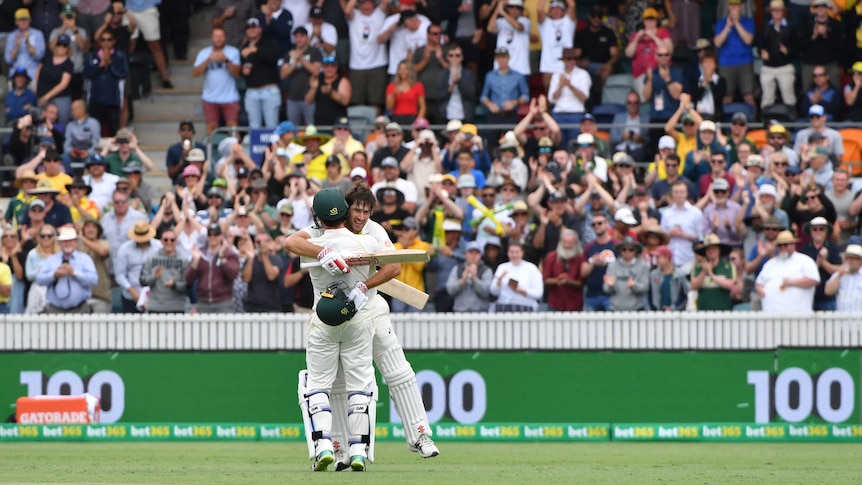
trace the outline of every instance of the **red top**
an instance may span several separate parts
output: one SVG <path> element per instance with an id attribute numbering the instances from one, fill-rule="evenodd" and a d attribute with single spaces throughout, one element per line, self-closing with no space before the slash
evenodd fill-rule
<path id="1" fill-rule="evenodd" d="M 657 66 L 657 58 L 656 54 L 657 46 L 655 42 L 649 37 L 643 36 L 636 46 L 635 54 L 632 59 L 632 76 L 636 77 L 640 76 L 653 69 Z M 656 31 L 656 36 L 661 39 L 666 39 L 671 37 L 667 29 L 659 27 Z M 631 42 L 637 32 L 630 37 L 629 42 Z"/>
<path id="2" fill-rule="evenodd" d="M 552 278 L 564 273 L 568 274 L 570 280 L 579 282 L 578 286 L 546 284 L 549 307 L 556 311 L 583 311 L 584 299 L 583 281 L 580 274 L 581 270 L 581 265 L 584 260 L 583 256 L 574 257 L 566 262 L 558 258 L 556 251 L 552 251 L 546 257 L 542 266 L 543 278 Z"/>
<path id="3" fill-rule="evenodd" d="M 418 99 L 425 96 L 425 90 L 422 82 L 416 82 L 409 90 L 395 94 L 395 102 L 393 108 L 393 115 L 408 115 L 417 116 L 419 107 Z M 391 94 L 395 91 L 395 83 L 389 83 L 386 92 L 387 96 Z"/>

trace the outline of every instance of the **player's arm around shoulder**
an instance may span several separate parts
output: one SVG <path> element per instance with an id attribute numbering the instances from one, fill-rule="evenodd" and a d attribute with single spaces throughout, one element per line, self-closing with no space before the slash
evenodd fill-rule
<path id="1" fill-rule="evenodd" d="M 303 229 L 296 232 L 285 239 L 284 248 L 291 253 L 312 258 L 316 258 L 317 256 L 324 248 L 310 241 L 312 235 L 307 229 Z"/>

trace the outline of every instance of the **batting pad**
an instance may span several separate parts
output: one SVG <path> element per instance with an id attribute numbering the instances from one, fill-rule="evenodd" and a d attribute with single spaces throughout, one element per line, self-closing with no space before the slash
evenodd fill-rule
<path id="1" fill-rule="evenodd" d="M 381 355 L 377 361 L 378 367 L 389 388 L 390 397 L 401 419 L 408 444 L 412 446 L 416 444 L 421 434 L 433 435 L 428 422 L 425 407 L 418 388 L 414 371 L 404 355 L 403 350 L 399 345 L 389 349 Z"/>

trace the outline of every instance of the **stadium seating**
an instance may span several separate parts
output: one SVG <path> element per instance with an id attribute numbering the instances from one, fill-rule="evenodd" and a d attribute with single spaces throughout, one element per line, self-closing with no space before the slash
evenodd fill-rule
<path id="1" fill-rule="evenodd" d="M 844 148 L 844 155 L 842 161 L 842 167 L 848 170 L 854 176 L 858 176 L 862 175 L 862 129 L 854 128 L 846 128 L 839 131 L 842 137 Z"/>
<path id="2" fill-rule="evenodd" d="M 602 95 L 602 104 L 616 104 L 625 105 L 626 97 L 628 93 L 633 87 L 633 77 L 629 74 L 617 74 L 609 77 L 604 87 Z"/>
<path id="3" fill-rule="evenodd" d="M 767 133 L 765 129 L 756 129 L 748 131 L 746 136 L 754 142 L 758 150 L 767 144 Z"/>
<path id="4" fill-rule="evenodd" d="M 611 123 L 615 115 L 626 111 L 625 105 L 615 104 L 600 104 L 593 107 L 591 113 L 596 119 L 597 123 Z"/>
<path id="5" fill-rule="evenodd" d="M 730 122 L 733 115 L 738 112 L 741 112 L 745 114 L 749 120 L 754 120 L 754 107 L 746 103 L 742 102 L 735 102 L 724 105 L 724 117 L 723 122 L 728 123 Z"/>
<path id="6" fill-rule="evenodd" d="M 351 124 L 351 130 L 355 138 L 363 140 L 372 129 L 376 119 L 377 114 L 377 110 L 374 106 L 359 105 L 347 107 L 348 118 Z"/>

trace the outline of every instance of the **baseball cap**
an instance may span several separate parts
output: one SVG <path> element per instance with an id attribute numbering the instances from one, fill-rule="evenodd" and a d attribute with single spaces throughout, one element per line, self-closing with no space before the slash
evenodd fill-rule
<path id="1" fill-rule="evenodd" d="M 323 17 L 323 13 L 321 8 L 315 6 L 310 10 L 309 15 L 310 18 L 318 19 L 322 19 Z"/>
<path id="2" fill-rule="evenodd" d="M 252 17 L 253 18 L 249 18 L 246 22 L 246 27 L 260 27 L 260 22 L 258 18 Z"/>
<path id="3" fill-rule="evenodd" d="M 715 132 L 716 130 L 716 126 L 714 122 L 710 120 L 705 120 L 700 123 L 698 130 L 702 132 L 705 131 L 711 131 Z"/>
<path id="4" fill-rule="evenodd" d="M 649 7 L 645 9 L 644 10 L 642 16 L 643 19 L 649 19 L 647 18 L 657 19 L 658 17 L 658 12 L 655 8 Z"/>
<path id="5" fill-rule="evenodd" d="M 14 16 L 16 21 L 19 20 L 25 19 L 29 19 L 31 18 L 29 9 L 25 8 L 20 8 L 15 11 L 15 12 Z"/>
<path id="6" fill-rule="evenodd" d="M 595 142 L 594 135 L 587 133 L 582 133 L 577 136 L 576 141 L 578 145 L 593 145 Z"/>
<path id="7" fill-rule="evenodd" d="M 44 209 L 46 206 L 44 202 L 40 199 L 34 199 L 29 203 L 28 210 L 33 208 L 36 207 L 40 207 Z"/>
<path id="8" fill-rule="evenodd" d="M 634 161 L 632 157 L 628 153 L 624 152 L 618 152 L 613 155 L 612 161 L 614 165 L 629 166 L 634 166 Z"/>
<path id="9" fill-rule="evenodd" d="M 209 197 L 213 197 L 213 196 L 221 198 L 225 197 L 224 196 L 222 190 L 216 187 L 211 187 L 207 192 L 207 196 Z"/>
<path id="10" fill-rule="evenodd" d="M 745 124 L 748 124 L 748 119 L 747 115 L 743 112 L 735 112 L 731 118 L 731 122 L 741 122 Z"/>
<path id="11" fill-rule="evenodd" d="M 478 241 L 470 241 L 466 246 L 465 251 L 476 251 L 481 252 L 483 248 L 482 247 L 482 243 Z"/>
<path id="12" fill-rule="evenodd" d="M 509 55 L 509 50 L 505 47 L 499 47 L 495 49 L 494 54 L 496 56 L 504 56 L 508 57 Z"/>
<path id="13" fill-rule="evenodd" d="M 359 178 L 366 179 L 367 177 L 367 172 L 364 168 L 360 167 L 356 167 L 351 170 L 349 177 L 352 179 L 356 177 L 361 177 Z"/>
<path id="14" fill-rule="evenodd" d="M 275 130 L 274 134 L 279 137 L 289 132 L 293 133 L 294 138 L 297 134 L 296 127 L 291 121 L 284 121 L 279 124 Z"/>
<path id="15" fill-rule="evenodd" d="M 463 174 L 458 177 L 457 184 L 457 189 L 466 188 L 476 188 L 475 177 L 471 174 Z"/>
<path id="16" fill-rule="evenodd" d="M 769 195 L 773 197 L 777 197 L 777 192 L 775 186 L 768 184 L 764 184 L 759 187 L 758 196 Z"/>
<path id="17" fill-rule="evenodd" d="M 664 135 L 659 139 L 658 146 L 659 149 L 663 149 L 667 148 L 671 149 L 675 149 L 676 145 L 675 141 L 672 137 L 668 135 Z"/>
<path id="18" fill-rule="evenodd" d="M 183 179 L 190 176 L 200 177 L 201 173 L 199 168 L 193 165 L 187 165 L 183 170 L 181 176 Z"/>
<path id="19" fill-rule="evenodd" d="M 137 160 L 131 160 L 125 164 L 122 168 L 122 172 L 127 174 L 136 173 L 143 173 L 143 166 L 141 162 Z"/>
<path id="20" fill-rule="evenodd" d="M 342 116 L 337 119 L 334 125 L 334 128 L 349 128 L 349 118 L 347 117 Z"/>
<path id="21" fill-rule="evenodd" d="M 430 123 L 429 122 L 426 118 L 422 117 L 417 117 L 413 123 L 412 127 L 415 129 L 425 129 L 430 127 Z"/>
<path id="22" fill-rule="evenodd" d="M 772 125 L 771 125 L 768 130 L 769 134 L 777 134 L 786 135 L 787 133 L 787 129 L 782 125 L 777 123 Z"/>
<path id="23" fill-rule="evenodd" d="M 325 162 L 325 166 L 334 165 L 340 166 L 341 165 L 341 161 L 338 157 L 334 155 L 331 155 L 326 158 Z"/>
<path id="24" fill-rule="evenodd" d="M 447 132 L 460 131 L 463 125 L 461 121 L 456 119 L 448 121 L 448 122 L 445 129 Z"/>
<path id="25" fill-rule="evenodd" d="M 825 114 L 825 110 L 823 106 L 818 104 L 814 104 L 809 108 L 808 112 L 809 116 L 824 116 Z"/>
<path id="26" fill-rule="evenodd" d="M 191 149 L 186 157 L 186 161 L 191 162 L 206 162 L 206 156 L 203 150 L 198 148 Z"/>
<path id="27" fill-rule="evenodd" d="M 69 46 L 71 43 L 71 39 L 68 35 L 64 34 L 61 34 L 57 39 L 57 45 Z"/>
<path id="28" fill-rule="evenodd" d="M 453 220 L 444 220 L 442 227 L 445 232 L 461 232 L 462 228 L 461 224 L 457 221 Z"/>
<path id="29" fill-rule="evenodd" d="M 399 165 L 397 160 L 393 157 L 385 157 L 381 162 L 381 167 L 387 168 L 386 167 L 398 168 Z"/>
<path id="30" fill-rule="evenodd" d="M 826 138 L 826 137 L 823 133 L 817 132 L 812 132 L 809 136 L 808 140 L 808 144 L 814 143 L 822 140 Z"/>
<path id="31" fill-rule="evenodd" d="M 402 225 L 404 228 L 413 229 L 418 229 L 419 225 L 417 219 L 413 217 L 407 217 L 402 221 Z"/>
<path id="32" fill-rule="evenodd" d="M 712 189 L 715 191 L 728 191 L 730 187 L 729 182 L 724 178 L 718 178 L 712 181 Z"/>
<path id="33" fill-rule="evenodd" d="M 391 122 L 387 124 L 386 125 L 384 131 L 394 131 L 400 134 L 404 134 L 400 124 L 396 122 Z"/>
<path id="34" fill-rule="evenodd" d="M 245 178 L 249 176 L 249 172 L 247 168 L 246 167 L 242 167 L 237 170 L 237 178 Z"/>
<path id="35" fill-rule="evenodd" d="M 757 167 L 764 168 L 764 161 L 761 156 L 756 154 L 751 154 L 748 158 L 745 165 L 747 167 Z"/>
<path id="36" fill-rule="evenodd" d="M 555 192 L 551 193 L 548 200 L 551 202 L 563 201 L 567 200 L 566 194 L 560 191 L 553 191 Z"/>
<path id="37" fill-rule="evenodd" d="M 582 116 L 581 121 L 581 122 L 586 121 L 590 121 L 595 122 L 596 120 L 594 116 L 590 113 L 586 113 Z"/>
<path id="38" fill-rule="evenodd" d="M 207 231 L 208 235 L 218 235 L 222 234 L 222 230 L 220 225 L 217 223 L 212 223 L 207 226 Z"/>

